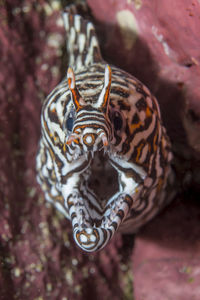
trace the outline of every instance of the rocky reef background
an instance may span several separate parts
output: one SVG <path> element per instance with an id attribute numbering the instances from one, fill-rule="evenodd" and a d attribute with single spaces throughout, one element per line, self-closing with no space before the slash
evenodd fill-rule
<path id="1" fill-rule="evenodd" d="M 96 254 L 86 254 L 76 247 L 72 237 L 69 222 L 51 206 L 47 204 L 35 180 L 35 158 L 40 132 L 40 116 L 41 104 L 45 97 L 61 79 L 67 68 L 67 58 L 65 52 L 65 39 L 61 11 L 68 1 L 5 0 L 0 2 L 0 158 L 0 300 L 24 299 L 39 300 L 45 299 L 74 300 L 97 299 L 132 300 L 134 291 L 134 300 L 164 300 L 171 299 L 184 300 L 200 298 L 200 226 L 200 205 L 199 201 L 200 189 L 200 43 L 199 35 L 200 21 L 200 1 L 178 0 L 154 0 L 150 1 L 138 0 L 88 0 L 97 29 L 103 56 L 108 62 L 116 65 L 131 73 L 145 83 L 157 97 L 160 104 L 162 116 L 172 143 L 175 157 L 174 166 L 177 176 L 177 197 L 170 206 L 136 235 L 125 236 L 117 235 L 104 250 Z"/>

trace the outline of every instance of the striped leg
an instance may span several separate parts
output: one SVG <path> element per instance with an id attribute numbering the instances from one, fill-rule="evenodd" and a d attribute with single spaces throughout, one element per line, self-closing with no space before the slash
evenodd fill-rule
<path id="1" fill-rule="evenodd" d="M 117 193 L 112 199 L 112 204 L 106 206 L 105 212 L 101 216 L 99 220 L 96 218 L 97 214 L 93 215 L 94 211 L 92 212 L 90 208 L 86 209 L 86 205 L 90 202 L 94 203 L 94 202 L 98 203 L 94 197 L 92 202 L 91 200 L 91 195 L 85 199 L 80 195 L 79 191 L 72 193 L 67 197 L 66 206 L 68 207 L 70 218 L 72 223 L 74 239 L 79 247 L 88 252 L 96 251 L 102 248 L 107 244 L 114 234 L 129 212 L 133 204 L 133 199 L 128 195 L 121 193 Z M 94 220 L 95 220 L 101 224 L 101 226 L 94 224 Z"/>
<path id="2" fill-rule="evenodd" d="M 140 200 L 139 202 L 140 193 L 143 187 L 142 184 L 146 175 L 143 170 L 131 165 L 127 163 L 126 169 L 121 167 L 122 162 L 118 158 L 117 162 L 112 161 L 113 166 L 119 170 L 120 169 L 121 176 L 120 183 L 120 191 L 110 198 L 104 209 L 99 206 L 100 201 L 90 192 L 85 183 L 79 184 L 79 190 L 68 195 L 66 202 L 73 228 L 73 235 L 76 242 L 79 247 L 88 252 L 96 251 L 102 248 L 107 244 L 124 220 L 128 215 L 133 207 L 137 208 L 139 206 Z M 134 176 L 130 177 L 130 170 L 132 170 Z M 64 189 L 69 192 L 69 186 Z M 75 177 L 70 182 L 75 182 Z"/>
<path id="3" fill-rule="evenodd" d="M 72 14 L 74 6 L 64 9 L 63 16 L 64 24 L 67 36 L 66 38 L 67 42 L 67 48 L 69 60 L 69 67 L 73 67 L 74 71 L 83 69 L 88 66 L 98 62 L 102 61 L 102 59 L 99 47 L 98 41 L 96 36 L 94 27 L 92 23 L 83 19 L 80 15 L 76 14 L 76 15 Z"/>

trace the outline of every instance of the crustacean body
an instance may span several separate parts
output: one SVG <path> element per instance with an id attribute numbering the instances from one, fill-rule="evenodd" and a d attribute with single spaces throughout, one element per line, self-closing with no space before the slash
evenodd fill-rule
<path id="1" fill-rule="evenodd" d="M 162 123 L 158 104 L 155 98 L 143 84 L 131 75 L 114 66 L 108 64 L 102 59 L 97 38 L 92 23 L 83 19 L 80 15 L 72 13 L 71 8 L 65 10 L 63 15 L 65 27 L 67 34 L 67 49 L 69 56 L 69 66 L 65 78 L 57 85 L 44 102 L 42 110 L 41 121 L 42 131 L 37 159 L 37 177 L 47 200 L 51 202 L 71 221 L 72 225 L 74 238 L 79 247 L 88 252 L 96 251 L 104 247 L 119 228 L 127 232 L 134 232 L 159 212 L 171 199 L 167 191 L 167 187 L 173 176 L 170 164 L 172 159 L 171 146 Z M 89 179 L 95 175 L 92 166 L 97 160 L 101 160 L 105 170 L 105 175 L 111 169 L 116 171 L 118 175 L 118 189 L 109 199 L 102 199 L 100 195 L 96 195 L 89 185 Z"/>

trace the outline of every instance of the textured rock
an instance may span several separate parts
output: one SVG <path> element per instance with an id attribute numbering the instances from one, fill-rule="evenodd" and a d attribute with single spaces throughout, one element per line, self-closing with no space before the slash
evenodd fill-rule
<path id="1" fill-rule="evenodd" d="M 200 295 L 200 267 L 199 263 L 200 243 L 199 217 L 200 217 L 199 205 L 192 200 L 190 204 L 186 201 L 177 201 L 161 215 L 142 230 L 136 239 L 135 244 L 135 249 L 133 257 L 134 283 L 135 296 L 137 300 L 170 300 L 168 299 L 186 300 L 191 299 L 198 300 Z"/>

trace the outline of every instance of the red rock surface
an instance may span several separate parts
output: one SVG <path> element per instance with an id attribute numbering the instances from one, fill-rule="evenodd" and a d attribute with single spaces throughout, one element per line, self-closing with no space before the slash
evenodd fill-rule
<path id="1" fill-rule="evenodd" d="M 199 228 L 200 212 L 198 203 L 190 198 L 190 202 L 181 200 L 175 202 L 163 213 L 142 230 L 136 239 L 134 253 L 132 258 L 135 277 L 134 283 L 135 297 L 136 300 L 188 300 L 192 299 L 197 300 L 200 298 L 200 259 L 200 232 Z"/>

